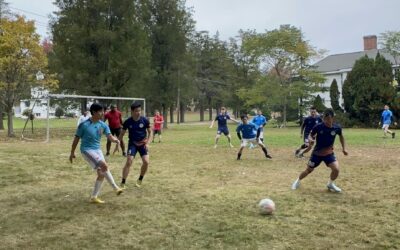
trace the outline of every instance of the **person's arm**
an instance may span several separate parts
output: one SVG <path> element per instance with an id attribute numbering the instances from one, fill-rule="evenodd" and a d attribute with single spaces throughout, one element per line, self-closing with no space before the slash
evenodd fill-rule
<path id="1" fill-rule="evenodd" d="M 242 139 L 240 132 L 237 132 L 237 137 L 238 135 L 239 140 L 243 140 Z"/>
<path id="2" fill-rule="evenodd" d="M 71 149 L 71 151 L 69 159 L 71 163 L 73 163 L 73 159 L 76 158 L 74 152 L 75 154 L 75 150 L 79 142 L 80 138 L 81 137 L 76 136 L 75 137 L 72 144 Z"/>
<path id="3" fill-rule="evenodd" d="M 146 145 L 147 146 L 151 140 L 152 134 L 152 132 L 150 126 L 147 128 L 147 136 L 146 140 L 147 138 Z"/>
<path id="4" fill-rule="evenodd" d="M 213 127 L 215 120 L 216 119 L 214 119 L 211 124 L 209 128 L 213 128 Z"/>
<path id="5" fill-rule="evenodd" d="M 348 154 L 347 150 L 346 152 L 345 141 L 344 137 L 341 133 L 339 136 L 339 137 L 342 148 L 342 150 L 343 154 L 347 156 Z"/>
<path id="6" fill-rule="evenodd" d="M 303 119 L 303 122 L 301 126 L 301 132 L 300 137 L 303 137 L 305 126 L 305 122 Z"/>

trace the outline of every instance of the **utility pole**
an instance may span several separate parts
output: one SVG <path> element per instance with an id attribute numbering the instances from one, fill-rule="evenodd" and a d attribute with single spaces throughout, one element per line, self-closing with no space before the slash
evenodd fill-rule
<path id="1" fill-rule="evenodd" d="M 180 124 L 180 69 L 178 69 L 178 86 L 177 101 L 177 124 Z"/>

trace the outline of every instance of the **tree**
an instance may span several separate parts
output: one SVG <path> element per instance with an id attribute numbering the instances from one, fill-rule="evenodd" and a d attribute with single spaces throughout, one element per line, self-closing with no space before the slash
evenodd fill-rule
<path id="1" fill-rule="evenodd" d="M 330 97 L 332 109 L 336 112 L 341 112 L 343 111 L 339 103 L 340 98 L 340 94 L 338 86 L 336 79 L 334 79 L 331 84 L 330 89 Z"/>
<path id="2" fill-rule="evenodd" d="M 289 25 L 282 25 L 280 28 L 260 34 L 250 31 L 243 33 L 243 46 L 247 54 L 257 59 L 262 73 L 268 77 L 261 77 L 255 87 L 255 90 L 241 90 L 241 97 L 249 99 L 248 104 L 253 103 L 258 100 L 259 105 L 266 101 L 278 104 L 278 111 L 282 112 L 284 125 L 286 124 L 288 108 L 298 105 L 298 101 L 310 98 L 312 93 L 321 90 L 317 84 L 323 82 L 323 76 L 312 69 L 309 63 L 310 59 L 320 54 L 304 38 L 300 29 Z M 276 95 L 268 95 L 268 92 L 276 92 Z M 266 100 L 268 96 L 270 100 Z"/>
<path id="3" fill-rule="evenodd" d="M 30 89 L 37 84 L 35 76 L 38 70 L 45 71 L 47 66 L 47 61 L 39 40 L 39 35 L 35 33 L 34 21 L 27 21 L 20 16 L 1 19 L 1 27 L 3 32 L 0 38 L 0 101 L 5 109 L 8 119 L 8 136 L 14 136 L 13 125 L 13 107 L 22 97 L 30 97 Z M 49 87 L 56 87 L 57 82 L 47 78 L 41 83 Z"/>
<path id="4" fill-rule="evenodd" d="M 324 112 L 322 111 L 326 110 L 326 105 L 325 107 L 324 102 L 320 96 L 321 95 L 317 95 L 314 100 L 313 105 L 319 113 L 320 112 Z"/>
<path id="5" fill-rule="evenodd" d="M 0 36 L 2 36 L 3 35 L 2 22 L 10 13 L 9 12 L 8 3 L 3 0 L 0 0 Z M 4 130 L 4 122 L 3 124 L 4 117 L 4 113 L 3 115 L 4 108 L 2 102 L 0 102 L 0 130 Z"/>
<path id="6" fill-rule="evenodd" d="M 65 112 L 63 108 L 59 107 L 57 107 L 55 111 L 55 116 L 58 118 L 62 118 L 60 117 L 64 116 Z"/>
<path id="7" fill-rule="evenodd" d="M 388 32 L 381 33 L 381 43 L 382 49 L 386 51 L 391 55 L 393 56 L 396 65 L 400 65 L 400 31 L 386 31 Z"/>
<path id="8" fill-rule="evenodd" d="M 378 53 L 375 60 L 365 56 L 356 61 L 351 72 L 349 72 L 343 86 L 343 93 L 345 110 L 349 113 L 351 118 L 367 126 L 371 126 L 377 121 L 379 121 L 379 116 L 383 105 L 387 104 L 391 105 L 394 101 L 395 94 L 395 88 L 391 85 L 393 78 L 391 63 Z"/>

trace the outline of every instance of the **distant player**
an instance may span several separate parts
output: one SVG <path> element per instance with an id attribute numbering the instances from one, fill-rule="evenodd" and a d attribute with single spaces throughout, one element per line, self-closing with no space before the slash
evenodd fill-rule
<path id="1" fill-rule="evenodd" d="M 212 128 L 214 124 L 215 121 L 218 121 L 218 127 L 217 134 L 215 138 L 215 143 L 214 148 L 217 148 L 218 141 L 222 133 L 228 138 L 228 140 L 230 147 L 234 147 L 233 146 L 231 142 L 231 138 L 227 124 L 227 121 L 230 120 L 237 122 L 237 121 L 233 119 L 228 115 L 225 107 L 221 107 L 221 111 L 219 115 L 217 115 L 215 119 L 212 122 L 210 126 L 210 128 Z"/>
<path id="2" fill-rule="evenodd" d="M 125 133 L 128 129 L 129 135 L 129 140 L 128 145 L 127 158 L 122 174 L 122 180 L 121 184 L 122 188 L 126 188 L 126 180 L 130 172 L 130 168 L 138 151 L 142 159 L 142 164 L 141 168 L 140 175 L 135 185 L 140 188 L 145 174 L 148 168 L 149 163 L 148 144 L 151 134 L 150 123 L 147 118 L 141 116 L 141 104 L 134 102 L 131 106 L 131 117 L 126 120 L 123 124 L 123 128 L 119 138 L 121 141 Z"/>
<path id="3" fill-rule="evenodd" d="M 75 157 L 74 153 L 80 139 L 82 139 L 80 149 L 83 157 L 93 169 L 97 171 L 97 178 L 92 195 L 89 202 L 102 204 L 104 201 L 99 199 L 98 197 L 104 178 L 106 179 L 118 195 L 122 193 L 122 189 L 117 186 L 106 162 L 100 147 L 101 135 L 105 134 L 109 140 L 118 144 L 119 144 L 119 140 L 113 136 L 111 134 L 109 127 L 102 121 L 103 113 L 103 106 L 99 104 L 95 103 L 91 105 L 90 110 L 92 117 L 80 124 L 77 129 L 75 137 L 72 144 L 71 153 L 69 159 L 71 163 Z"/>
<path id="4" fill-rule="evenodd" d="M 319 166 L 322 161 L 331 169 L 330 179 L 326 187 L 331 191 L 336 192 L 341 192 L 341 189 L 334 184 L 334 180 L 335 181 L 339 174 L 339 164 L 334 153 L 334 143 L 337 134 L 339 137 L 343 153 L 346 157 L 348 154 L 345 147 L 345 140 L 343 136 L 341 127 L 334 123 L 334 113 L 332 109 L 327 109 L 324 113 L 323 118 L 323 122 L 316 125 L 312 130 L 309 136 L 310 142 L 316 141 L 316 143 L 309 161 L 308 162 L 306 170 L 301 173 L 299 177 L 292 185 L 292 190 L 298 189 L 300 185 L 300 181 L 313 171 L 315 168 Z"/>
<path id="5" fill-rule="evenodd" d="M 387 133 L 391 134 L 391 135 L 394 140 L 395 136 L 395 132 L 392 132 L 390 129 L 389 131 L 390 123 L 391 125 L 393 118 L 394 120 L 392 112 L 389 110 L 389 106 L 387 105 L 385 105 L 384 108 L 384 110 L 381 115 L 381 122 L 379 122 L 379 124 L 383 124 L 382 127 L 382 128 L 384 131 L 384 135 L 385 137 Z M 396 122 L 395 125 L 397 124 Z"/>
<path id="6" fill-rule="evenodd" d="M 158 138 L 159 138 L 158 142 L 161 143 L 162 135 L 162 130 L 164 121 L 163 117 L 157 109 L 155 112 L 155 114 L 153 120 L 153 132 L 152 141 L 154 144 L 155 135 L 158 134 Z"/>
<path id="7" fill-rule="evenodd" d="M 112 104 L 110 107 L 110 112 L 109 110 L 106 114 L 105 112 L 104 120 L 108 122 L 111 132 L 112 135 L 117 137 L 118 138 L 121 132 L 122 122 L 122 116 L 121 112 L 117 109 L 116 105 Z M 106 156 L 110 155 L 111 141 L 108 140 L 106 146 Z M 126 156 L 125 150 L 125 146 L 123 140 L 121 139 L 120 143 L 122 151 L 122 156 Z"/>
<path id="8" fill-rule="evenodd" d="M 257 127 L 259 131 L 259 137 L 262 143 L 263 141 L 264 143 L 264 127 L 265 127 L 267 123 L 267 119 L 266 117 L 262 115 L 262 111 L 259 108 L 257 111 L 257 115 L 254 117 L 253 118 L 251 122 L 255 124 Z"/>
<path id="9" fill-rule="evenodd" d="M 273 159 L 272 158 L 268 153 L 266 148 L 262 141 L 259 139 L 260 133 L 260 131 L 255 124 L 248 121 L 248 116 L 246 115 L 242 115 L 241 118 L 242 123 L 238 125 L 238 126 L 236 130 L 239 140 L 241 140 L 241 146 L 237 155 L 237 160 L 240 160 L 243 150 L 247 145 L 249 143 L 251 143 L 258 144 L 261 148 L 264 153 L 265 157 L 269 159 Z"/>
<path id="10" fill-rule="evenodd" d="M 90 114 L 88 110 L 84 110 L 82 114 L 79 118 L 77 123 L 77 127 L 78 126 L 83 122 L 89 119 L 90 118 Z"/>
<path id="11" fill-rule="evenodd" d="M 302 137 L 304 142 L 300 147 L 300 148 L 295 151 L 295 156 L 300 158 L 304 157 L 304 150 L 309 147 L 309 135 L 313 127 L 317 124 L 322 122 L 322 120 L 318 114 L 316 108 L 311 106 L 310 111 L 310 115 L 304 119 L 304 120 L 301 126 L 301 130 L 300 137 Z"/>

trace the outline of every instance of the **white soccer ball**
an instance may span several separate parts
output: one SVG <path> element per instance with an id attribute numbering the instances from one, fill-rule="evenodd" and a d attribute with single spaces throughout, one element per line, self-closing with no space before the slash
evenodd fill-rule
<path id="1" fill-rule="evenodd" d="M 275 210 L 275 205 L 274 201 L 268 198 L 264 198 L 266 199 L 262 199 L 259 203 L 258 206 L 260 214 L 264 215 L 268 215 L 272 214 Z"/>

